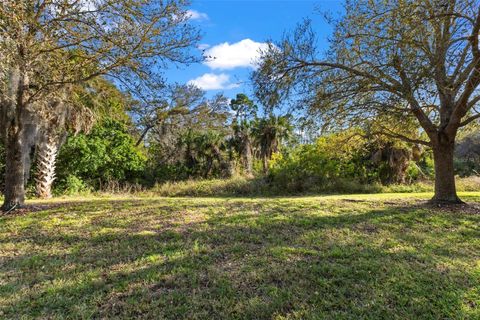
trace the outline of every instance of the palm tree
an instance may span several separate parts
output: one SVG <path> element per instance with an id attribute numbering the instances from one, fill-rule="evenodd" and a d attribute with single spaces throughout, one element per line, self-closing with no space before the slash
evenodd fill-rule
<path id="1" fill-rule="evenodd" d="M 198 162 L 198 155 L 196 154 L 195 141 L 196 139 L 195 132 L 190 128 L 178 138 L 177 146 L 184 149 L 184 161 L 186 166 L 188 170 L 188 176 L 192 175 L 196 169 Z"/>
<path id="2" fill-rule="evenodd" d="M 264 174 L 268 174 L 268 162 L 272 157 L 272 153 L 278 152 L 281 142 L 286 139 L 291 135 L 292 129 L 289 116 L 276 116 L 271 113 L 268 117 L 260 119 L 256 119 L 253 124 L 252 133 L 255 139 L 256 144 L 259 146 L 260 152 L 260 156 L 262 160 Z"/>
<path id="3" fill-rule="evenodd" d="M 222 153 L 222 149 L 224 149 L 225 140 L 222 134 L 214 130 L 196 131 L 189 129 L 181 136 L 178 142 L 178 146 L 183 148 L 184 152 L 184 160 L 189 171 L 189 175 L 200 175 L 207 179 L 211 175 L 214 170 L 218 171 L 224 176 L 229 176 L 229 163 Z M 215 167 L 215 160 L 217 164 Z"/>
<path id="4" fill-rule="evenodd" d="M 258 109 L 257 105 L 244 94 L 237 94 L 236 98 L 231 100 L 230 107 L 235 114 L 232 125 L 234 133 L 234 138 L 237 146 L 237 150 L 242 160 L 244 170 L 246 175 L 252 175 L 253 169 L 253 150 L 251 134 L 251 123 L 250 119 L 254 118 Z"/>
<path id="5" fill-rule="evenodd" d="M 253 154 L 252 131 L 252 126 L 250 121 L 243 120 L 233 124 L 234 138 L 235 142 L 237 151 L 241 158 L 244 170 L 246 175 L 251 176 L 253 172 Z"/>
<path id="6" fill-rule="evenodd" d="M 36 193 L 39 198 L 50 198 L 52 195 L 52 186 L 55 179 L 55 173 L 57 157 L 60 147 L 64 142 L 68 131 L 78 134 L 80 132 L 87 132 L 92 128 L 94 120 L 92 111 L 88 108 L 81 104 L 73 103 L 67 100 L 63 97 L 59 97 L 50 103 L 48 106 L 50 116 L 43 119 L 39 129 L 39 133 L 36 148 L 36 173 L 35 177 L 36 185 Z"/>
<path id="7" fill-rule="evenodd" d="M 216 160 L 218 164 L 218 169 L 225 175 L 228 165 L 225 161 L 221 151 L 224 141 L 223 136 L 217 132 L 210 130 L 197 136 L 196 141 L 197 152 L 205 161 L 204 173 L 203 174 L 204 178 L 208 178 L 212 172 L 214 168 L 214 161 Z"/>

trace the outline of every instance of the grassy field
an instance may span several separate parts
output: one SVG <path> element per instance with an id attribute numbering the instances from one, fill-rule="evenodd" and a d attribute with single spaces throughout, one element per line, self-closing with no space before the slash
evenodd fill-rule
<path id="1" fill-rule="evenodd" d="M 480 319 L 480 209 L 480 193 L 466 193 L 461 196 L 472 205 L 459 210 L 427 206 L 421 199 L 429 199 L 427 194 L 394 194 L 284 198 L 117 198 L 64 199 L 35 203 L 47 210 L 0 217 L 0 319 L 90 319 L 94 318 L 123 319 L 141 318 L 146 319 Z"/>

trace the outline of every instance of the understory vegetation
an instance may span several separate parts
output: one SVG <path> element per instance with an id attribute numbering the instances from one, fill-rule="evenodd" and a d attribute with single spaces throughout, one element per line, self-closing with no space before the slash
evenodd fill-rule
<path id="1" fill-rule="evenodd" d="M 345 180 L 335 180 L 324 185 L 311 184 L 308 180 L 303 185 L 300 181 L 292 185 L 279 184 L 264 178 L 249 178 L 238 176 L 227 179 L 190 180 L 175 182 L 168 182 L 156 185 L 155 187 L 139 192 L 142 194 L 172 197 L 180 196 L 185 197 L 206 196 L 211 197 L 224 196 L 235 197 L 248 196 L 252 197 L 309 195 L 328 194 L 364 194 L 387 193 L 402 193 L 433 192 L 434 188 L 433 181 L 420 181 L 409 184 L 393 184 L 386 186 L 379 184 L 361 184 L 353 181 Z M 462 192 L 478 192 L 480 189 L 480 178 L 476 176 L 472 177 L 464 178 L 457 178 L 457 189 Z M 130 189 L 127 187 L 122 190 L 118 188 L 118 193 L 128 194 Z"/>
<path id="2" fill-rule="evenodd" d="M 424 205 L 430 194 L 397 194 L 266 199 L 228 198 L 135 198 L 71 199 L 67 202 L 51 201 L 31 204 L 44 211 L 0 217 L 1 264 L 0 269 L 0 317 L 7 319 L 89 319 L 93 318 L 198 319 L 473 319 L 480 318 L 480 272 L 478 262 L 480 258 L 480 196 L 464 193 L 462 197 L 474 206 L 453 209 Z"/>
<path id="3" fill-rule="evenodd" d="M 137 142 L 136 126 L 123 109 L 112 109 L 115 117 L 102 111 L 90 132 L 68 135 L 60 148 L 56 162 L 56 180 L 52 188 L 55 195 L 72 195 L 98 192 L 123 193 L 147 191 L 162 195 L 200 196 L 289 195 L 328 193 L 373 193 L 394 191 L 405 192 L 431 191 L 433 187 L 434 169 L 431 151 L 426 148 L 389 139 L 363 135 L 358 129 L 324 135 L 309 142 L 302 141 L 286 123 L 287 134 L 277 141 L 273 150 L 263 153 L 260 139 L 255 131 L 261 120 L 255 119 L 239 124 L 223 115 L 220 120 L 207 118 L 196 127 L 182 127 L 162 125 L 163 131 L 158 136 L 152 133 L 143 137 L 148 140 L 148 146 Z M 462 135 L 458 143 L 455 161 L 455 169 L 459 191 L 470 191 L 477 190 L 480 150 L 476 129 Z M 35 196 L 35 179 L 28 184 L 29 195 Z M 35 164 L 30 168 L 30 176 L 35 176 L 37 168 Z M 0 175 L 6 165 L 0 161 Z M 250 128 L 240 135 L 241 126 Z M 0 143 L 0 154 L 5 151 Z"/>
<path id="4" fill-rule="evenodd" d="M 148 192 L 164 195 L 196 196 L 293 195 L 324 193 L 375 193 L 389 191 L 432 191 L 434 168 L 431 150 L 422 146 L 371 135 L 359 128 L 324 135 L 307 140 L 294 130 L 290 117 L 271 115 L 263 119 L 256 115 L 256 105 L 244 94 L 230 101 L 221 95 L 207 101 L 202 91 L 192 87 L 174 87 L 174 92 L 182 97 L 193 94 L 198 95 L 189 110 L 171 112 L 167 119 L 154 123 L 147 133 L 139 136 L 142 126 L 132 120 L 142 121 L 138 116 L 127 111 L 131 102 L 113 87 L 101 81 L 101 98 L 91 107 L 97 114 L 97 119 L 88 133 L 67 134 L 55 161 L 56 180 L 52 187 L 54 195 L 70 195 L 103 192 L 117 193 Z M 480 152 L 477 128 L 475 127 L 460 137 L 455 158 L 455 169 L 459 191 L 468 191 L 476 188 Z M 36 179 L 31 179 L 28 185 L 29 195 L 36 195 Z M 35 177 L 39 168 L 34 162 L 28 175 Z M 0 161 L 0 173 L 6 165 Z M 0 153 L 5 151 L 0 143 Z M 87 99 L 87 105 L 93 103 Z"/>

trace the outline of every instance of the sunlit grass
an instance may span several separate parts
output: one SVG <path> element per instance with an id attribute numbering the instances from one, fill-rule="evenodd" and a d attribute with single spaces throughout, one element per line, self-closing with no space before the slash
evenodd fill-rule
<path id="1" fill-rule="evenodd" d="M 199 319 L 327 319 L 335 318 L 363 319 L 478 319 L 480 315 L 480 214 L 470 209 L 451 210 L 426 207 L 422 201 L 431 197 L 429 193 L 413 194 L 340 195 L 280 198 L 155 198 L 120 196 L 99 198 L 79 197 L 29 202 L 39 206 L 52 205 L 49 210 L 0 218 L 0 318 L 11 319 L 21 318 L 78 319 L 104 318 Z M 480 199 L 480 193 L 461 193 L 462 198 L 475 205 Z"/>

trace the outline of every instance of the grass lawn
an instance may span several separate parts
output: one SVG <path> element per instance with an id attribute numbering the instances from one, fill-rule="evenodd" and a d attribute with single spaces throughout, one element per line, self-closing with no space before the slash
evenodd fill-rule
<path id="1" fill-rule="evenodd" d="M 429 198 L 426 194 L 372 195 L 254 199 L 246 198 L 117 198 L 63 199 L 37 203 L 51 206 L 48 210 L 0 217 L 0 319 L 90 319 L 94 318 L 195 319 L 480 319 L 480 211 L 467 208 L 456 211 L 429 207 L 419 200 Z M 461 198 L 480 208 L 480 193 L 468 193 Z"/>

